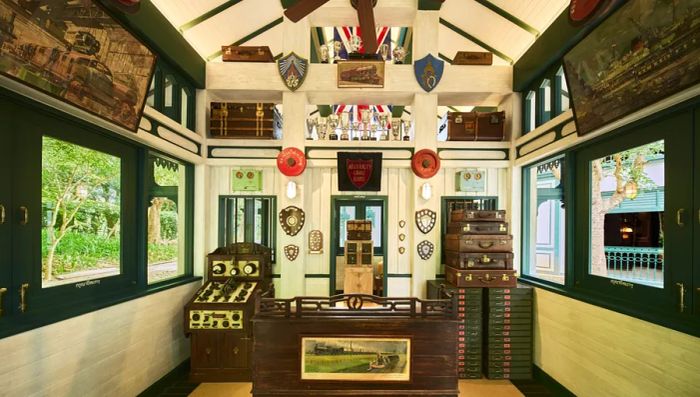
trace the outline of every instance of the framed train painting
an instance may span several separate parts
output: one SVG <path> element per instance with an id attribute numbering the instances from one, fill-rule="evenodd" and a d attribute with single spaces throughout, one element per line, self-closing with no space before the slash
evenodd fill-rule
<path id="1" fill-rule="evenodd" d="M 564 67 L 571 98 L 578 134 L 585 135 L 599 128 L 700 82 L 700 0 L 671 1 L 659 0 L 639 0 L 627 2 L 612 14 L 564 56 Z"/>
<path id="2" fill-rule="evenodd" d="M 52 0 L 24 1 L 0 0 L 0 73 L 132 131 L 137 131 L 155 66 L 156 55 L 130 33 L 94 0 Z"/>

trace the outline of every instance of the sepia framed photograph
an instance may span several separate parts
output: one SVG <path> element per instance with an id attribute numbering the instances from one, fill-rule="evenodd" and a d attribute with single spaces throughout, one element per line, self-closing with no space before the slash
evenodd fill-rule
<path id="1" fill-rule="evenodd" d="M 364 60 L 337 61 L 337 88 L 384 88 L 385 66 L 384 61 Z"/>
<path id="2" fill-rule="evenodd" d="M 357 337 L 353 336 L 320 337 L 301 337 L 301 380 L 372 381 L 410 381 L 411 365 L 411 338 Z"/>
<path id="3" fill-rule="evenodd" d="M 675 1 L 653 0 L 640 0 L 626 3 L 577 44 L 563 59 L 567 85 L 570 92 L 578 135 L 584 135 L 700 82 L 700 0 Z"/>
<path id="4" fill-rule="evenodd" d="M 0 0 L 0 73 L 132 131 L 136 132 L 142 115 L 156 62 L 156 55 L 114 19 L 94 0 L 54 1 L 49 0 L 27 1 Z"/>

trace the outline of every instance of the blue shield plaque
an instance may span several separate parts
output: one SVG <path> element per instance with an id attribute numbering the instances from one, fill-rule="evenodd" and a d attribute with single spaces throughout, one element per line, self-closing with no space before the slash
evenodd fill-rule
<path id="1" fill-rule="evenodd" d="M 416 78 L 420 86 L 427 92 L 432 91 L 438 84 L 443 74 L 444 68 L 444 61 L 435 57 L 431 54 L 428 55 L 414 62 L 414 70 Z"/>

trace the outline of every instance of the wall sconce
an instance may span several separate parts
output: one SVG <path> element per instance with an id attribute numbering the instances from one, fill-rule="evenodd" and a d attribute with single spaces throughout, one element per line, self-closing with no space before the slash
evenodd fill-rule
<path id="1" fill-rule="evenodd" d="M 288 199 L 294 199 L 297 195 L 297 185 L 294 181 L 290 180 L 287 184 L 287 186 L 286 195 Z"/>
<path id="2" fill-rule="evenodd" d="M 638 187 L 636 182 L 634 181 L 629 181 L 625 184 L 624 189 L 624 193 L 626 198 L 632 200 L 633 200 L 637 197 L 638 193 Z"/>
<path id="3" fill-rule="evenodd" d="M 432 188 L 430 184 L 428 183 L 424 183 L 422 186 L 421 193 L 421 197 L 425 200 L 429 200 L 432 196 Z"/>

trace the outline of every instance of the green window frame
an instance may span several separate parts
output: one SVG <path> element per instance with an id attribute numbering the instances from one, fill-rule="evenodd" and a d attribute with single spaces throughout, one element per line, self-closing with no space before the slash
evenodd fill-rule
<path id="1" fill-rule="evenodd" d="M 276 229 L 277 219 L 276 196 L 252 195 L 221 195 L 219 199 L 219 233 L 218 242 L 220 247 L 239 242 L 254 242 L 269 247 L 272 252 L 272 263 L 276 263 Z M 238 211 L 242 212 L 241 216 L 233 216 Z M 260 213 L 256 215 L 256 208 Z"/>
<path id="2" fill-rule="evenodd" d="M 525 135 L 550 120 L 565 112 L 571 105 L 569 99 L 569 105 L 564 107 L 563 97 L 570 95 L 563 89 L 567 86 L 566 77 L 561 62 L 559 62 L 549 69 L 539 77 L 535 79 L 528 89 L 522 92 L 522 135 Z"/>
<path id="3" fill-rule="evenodd" d="M 196 104 L 196 91 L 193 84 L 179 74 L 171 67 L 163 61 L 159 59 L 157 63 L 149 91 L 147 103 L 156 110 L 190 130 L 194 131 L 196 112 L 195 108 Z"/>
<path id="4" fill-rule="evenodd" d="M 190 248 L 184 274 L 161 283 L 148 285 L 146 279 L 146 184 L 145 165 L 147 161 L 148 149 L 118 136 L 112 132 L 4 89 L 0 89 L 0 133 L 5 139 L 0 148 L 0 178 L 8 182 L 0 185 L 0 203 L 4 208 L 4 219 L 0 226 L 0 288 L 5 288 L 0 319 L 0 338 L 60 321 L 168 288 L 194 281 Z M 42 189 L 42 159 L 44 136 L 119 159 L 119 255 L 120 270 L 118 275 L 68 282 L 42 289 L 42 229 L 44 225 Z M 193 197 L 193 180 L 192 165 L 187 165 L 190 169 L 187 189 Z M 186 211 L 190 230 L 192 222 L 193 203 L 190 199 Z M 25 292 L 25 310 L 19 310 L 21 290 Z"/>

